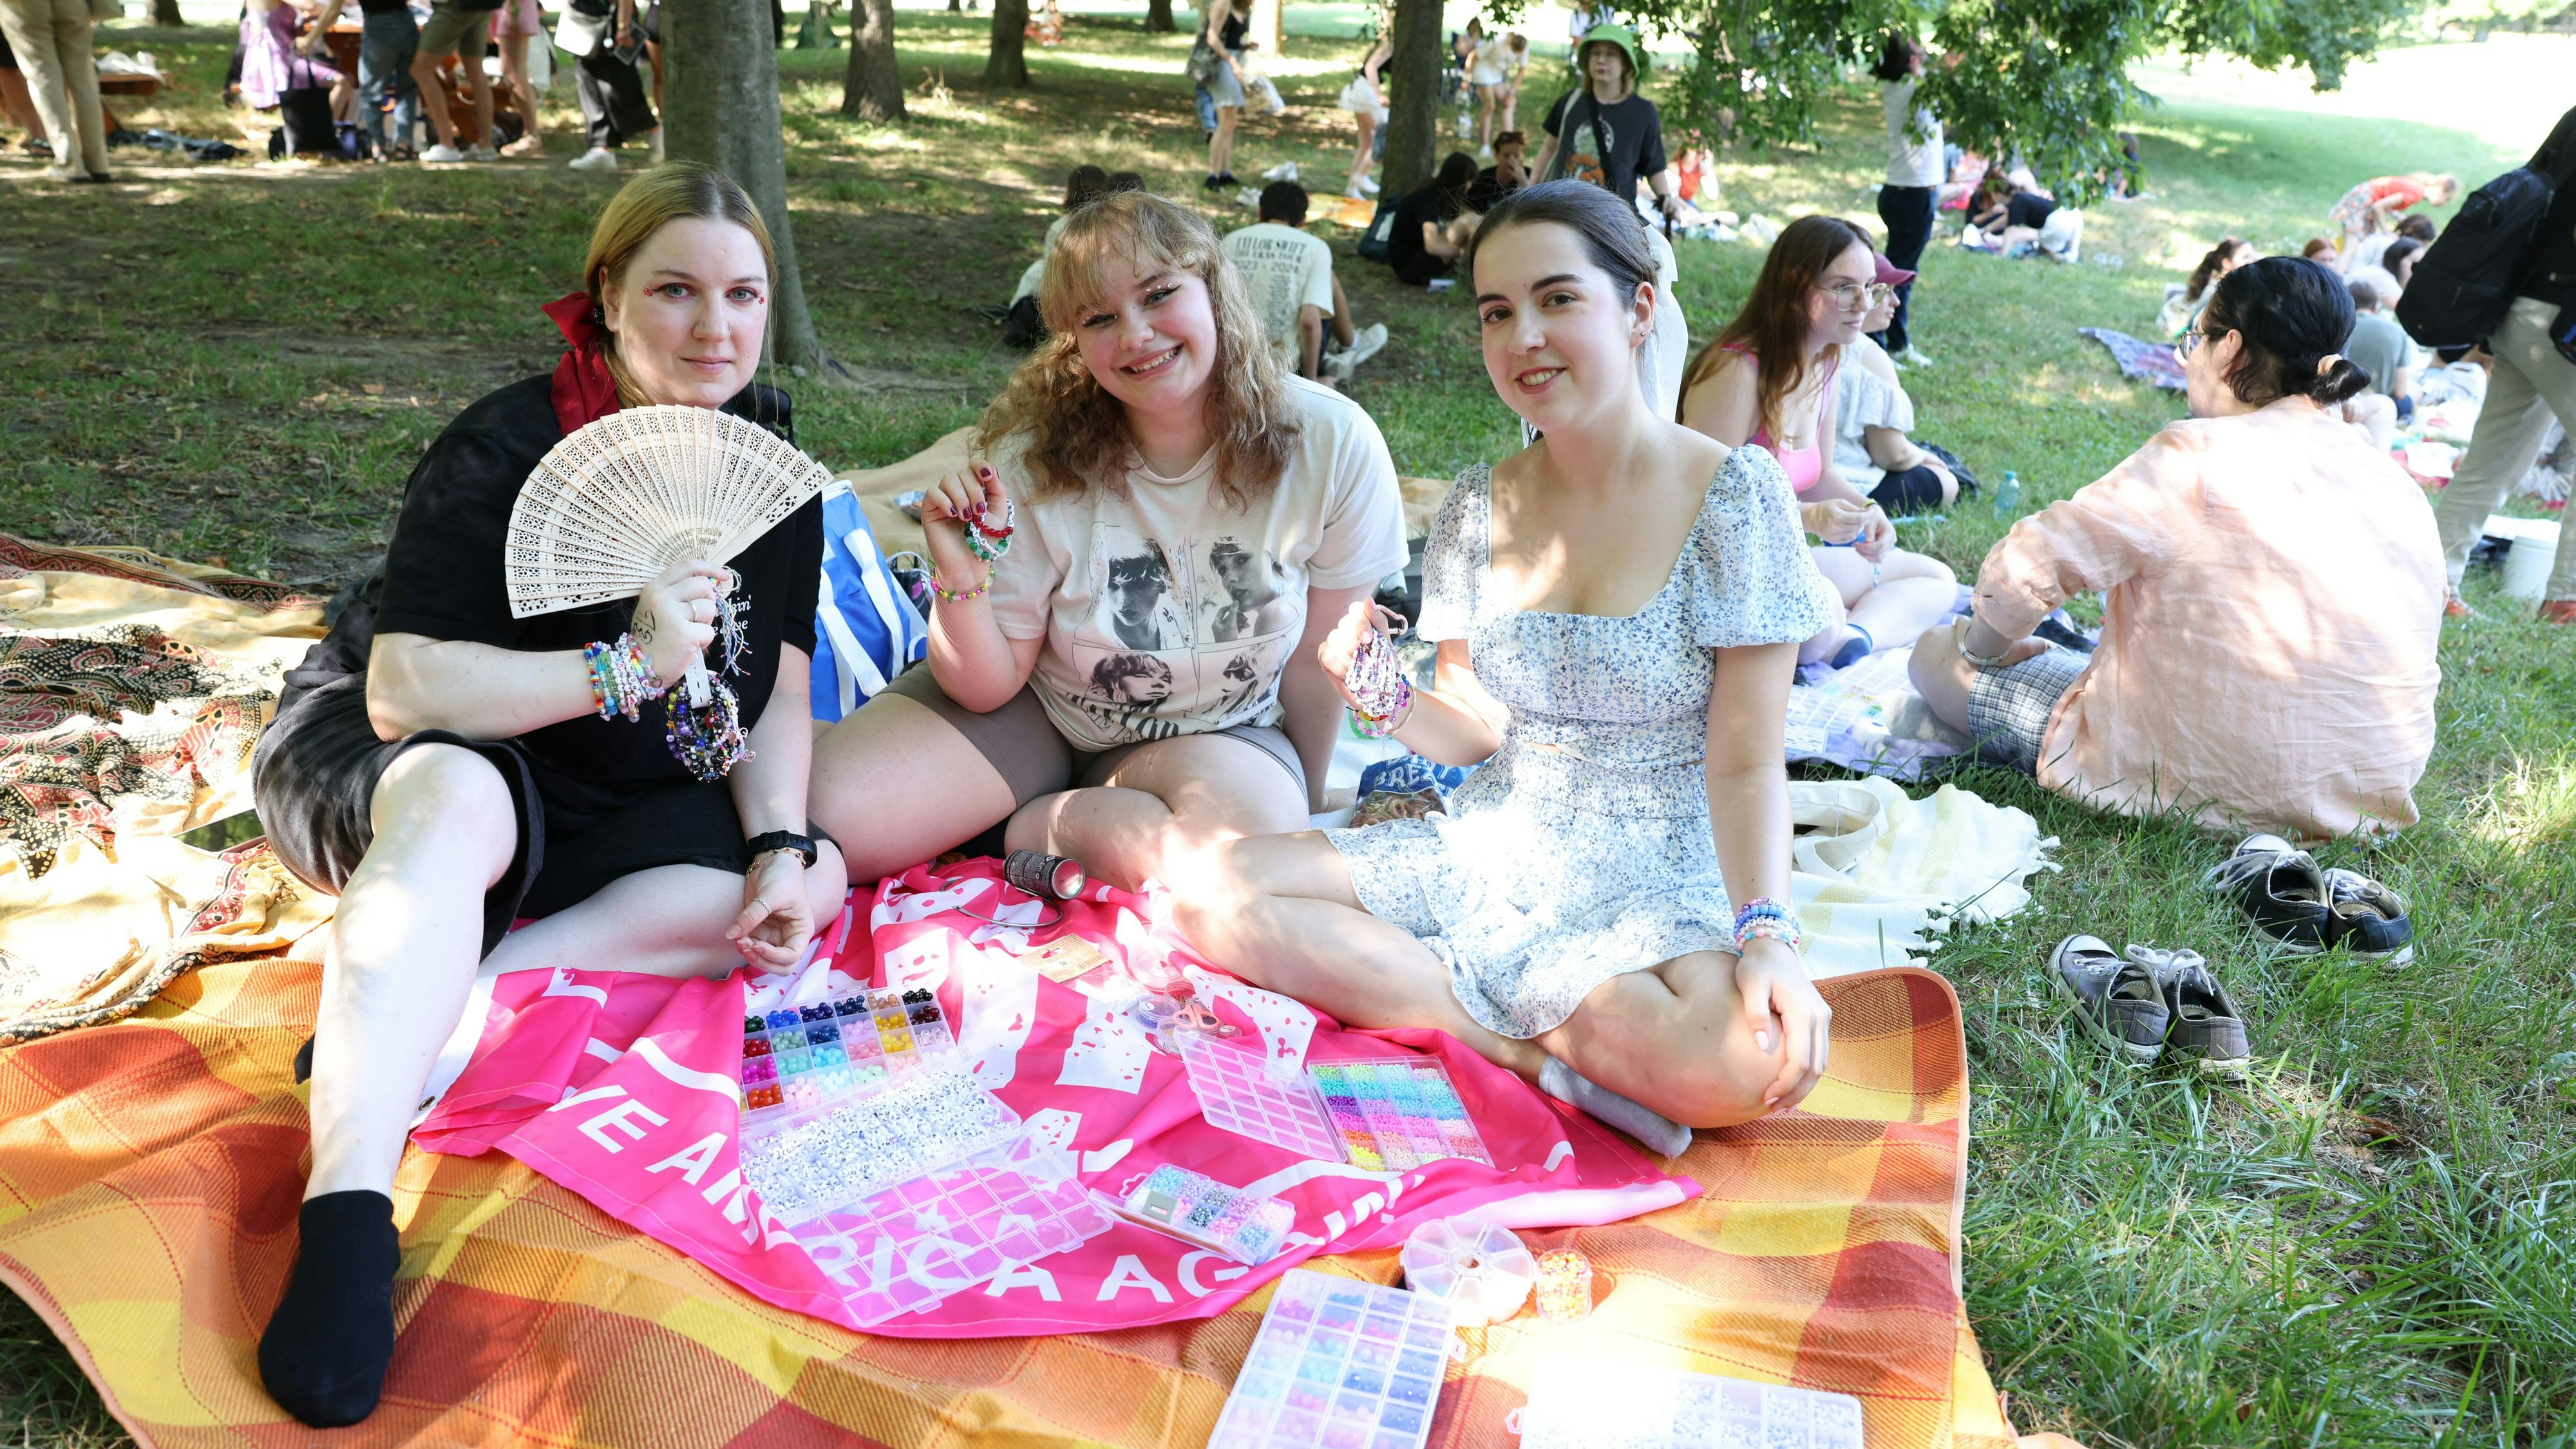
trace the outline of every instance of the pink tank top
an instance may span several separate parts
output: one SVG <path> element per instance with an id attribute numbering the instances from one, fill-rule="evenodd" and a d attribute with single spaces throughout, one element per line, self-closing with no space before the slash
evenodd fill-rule
<path id="1" fill-rule="evenodd" d="M 1824 447 L 1820 428 L 1817 444 L 1804 449 L 1786 450 L 1778 448 L 1766 428 L 1757 426 L 1757 430 L 1748 438 L 1748 444 L 1772 451 L 1796 493 L 1804 494 L 1820 480 L 1824 461 Z M 1819 397 L 1831 397 L 1839 362 L 1839 350 L 1825 364 Z M 1751 353 L 1739 346 L 1730 346 L 1728 350 L 1750 357 Z"/>

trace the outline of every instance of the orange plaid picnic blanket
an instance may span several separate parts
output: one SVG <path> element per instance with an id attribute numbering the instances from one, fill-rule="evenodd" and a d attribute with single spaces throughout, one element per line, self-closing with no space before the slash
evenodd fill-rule
<path id="1" fill-rule="evenodd" d="M 0 1278 L 43 1314 L 138 1441 L 162 1447 L 449 1443 L 863 1445 L 889 1449 L 999 1449 L 1084 1444 L 1190 1449 L 1205 1442 L 1268 1302 L 1266 1290 L 1216 1318 L 1132 1331 L 1041 1339 L 917 1340 L 867 1337 L 762 1304 L 507 1157 L 408 1156 L 396 1192 L 406 1254 L 396 1297 L 401 1336 L 383 1408 L 362 1427 L 323 1434 L 290 1423 L 258 1387 L 253 1346 L 292 1261 L 307 1129 L 289 1060 L 311 1024 L 319 972 L 310 960 L 215 960 L 176 980 L 134 1017 L 0 1050 Z M 1633 1222 L 1529 1236 L 1591 1256 L 1599 1306 L 1587 1322 L 1552 1326 L 1524 1317 L 1466 1334 L 1471 1352 L 1442 1391 L 1433 1446 L 1510 1446 L 1504 1422 L 1541 1354 L 1573 1351 L 1859 1395 L 1873 1446 L 2013 1445 L 1956 1291 L 1969 1084 L 1957 999 L 1935 974 L 1908 968 L 1822 982 L 1835 1010 L 1833 1074 L 1799 1114 L 1703 1136 L 1676 1168 L 1706 1186 L 1706 1195 Z M 1385 1283 L 1398 1275 L 1391 1251 L 1311 1264 Z"/>

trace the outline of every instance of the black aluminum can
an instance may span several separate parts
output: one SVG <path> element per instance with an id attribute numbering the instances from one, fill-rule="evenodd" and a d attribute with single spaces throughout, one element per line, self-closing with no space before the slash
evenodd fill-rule
<path id="1" fill-rule="evenodd" d="M 1087 874 L 1079 862 L 1033 850 L 1011 851 L 1004 862 L 1004 875 L 1007 883 L 1029 894 L 1063 900 L 1075 898 L 1087 883 Z"/>

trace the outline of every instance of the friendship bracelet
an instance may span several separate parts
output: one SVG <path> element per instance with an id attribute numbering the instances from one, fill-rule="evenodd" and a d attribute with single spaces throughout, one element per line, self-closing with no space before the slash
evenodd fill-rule
<path id="1" fill-rule="evenodd" d="M 584 660 L 591 677 L 596 713 L 601 720 L 620 716 L 632 723 L 639 718 L 640 704 L 665 694 L 666 688 L 630 634 L 621 634 L 617 641 L 594 643 L 584 647 Z"/>
<path id="2" fill-rule="evenodd" d="M 1735 947 L 1740 956 L 1750 942 L 1757 939 L 1772 939 L 1782 943 L 1794 953 L 1803 951 L 1803 933 L 1794 922 L 1777 917 L 1761 916 L 1745 922 L 1735 933 Z"/>
<path id="3" fill-rule="evenodd" d="M 1758 897 L 1747 901 L 1736 913 L 1733 919 L 1733 928 L 1739 930 L 1750 920 L 1765 917 L 1795 921 L 1794 908 L 1774 898 Z"/>
<path id="4" fill-rule="evenodd" d="M 1415 698 L 1409 681 L 1399 676 L 1396 681 L 1394 705 L 1383 714 L 1373 714 L 1355 707 L 1353 713 L 1355 730 L 1364 737 L 1382 739 L 1393 738 L 1408 719 Z"/>
<path id="5" fill-rule="evenodd" d="M 993 571 L 989 566 L 985 580 L 973 589 L 961 592 L 951 590 L 939 582 L 935 572 L 930 575 L 930 582 L 934 593 L 942 600 L 960 603 L 983 597 L 989 592 L 993 582 Z M 986 556 L 988 564 L 999 553 Z"/>
<path id="6" fill-rule="evenodd" d="M 986 521 L 987 506 L 979 504 L 963 521 L 966 543 L 975 556 L 989 564 L 998 560 L 1008 550 L 1014 530 L 1016 502 L 1005 500 L 1003 520 L 999 527 L 992 526 Z"/>

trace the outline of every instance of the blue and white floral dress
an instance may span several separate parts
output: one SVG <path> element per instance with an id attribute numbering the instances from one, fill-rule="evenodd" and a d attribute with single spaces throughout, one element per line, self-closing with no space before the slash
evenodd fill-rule
<path id="1" fill-rule="evenodd" d="M 1450 798 L 1446 815 L 1326 832 L 1349 866 L 1362 907 L 1424 941 L 1448 964 L 1456 997 L 1475 1020 L 1508 1038 L 1532 1038 L 1560 1024 L 1606 979 L 1729 942 L 1733 912 L 1716 858 L 1703 768 L 1715 649 L 1804 641 L 1827 625 L 1833 590 L 1811 563 L 1789 482 L 1769 452 L 1745 446 L 1722 463 L 1664 588 L 1635 615 L 1616 617 L 1517 610 L 1490 596 L 1491 470 L 1482 464 L 1461 473 L 1444 502 L 1427 545 L 1420 633 L 1427 640 L 1465 639 L 1477 679 L 1509 712 L 1502 746 Z"/>

